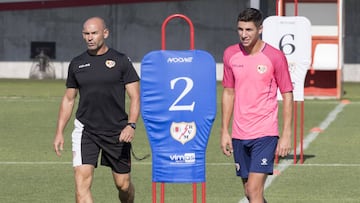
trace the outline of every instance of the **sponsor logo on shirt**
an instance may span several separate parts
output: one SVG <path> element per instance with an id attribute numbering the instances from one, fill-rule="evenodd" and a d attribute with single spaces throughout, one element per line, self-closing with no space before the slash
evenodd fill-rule
<path id="1" fill-rule="evenodd" d="M 91 66 L 90 63 L 85 63 L 87 64 L 82 64 L 78 66 L 79 69 L 86 68 L 86 67 L 90 67 Z"/>
<path id="2" fill-rule="evenodd" d="M 242 64 L 232 64 L 232 67 L 237 68 L 243 68 L 245 66 Z"/>
<path id="3" fill-rule="evenodd" d="M 265 65 L 258 65 L 257 67 L 257 71 L 261 74 L 265 73 L 267 70 L 267 66 Z"/>
<path id="4" fill-rule="evenodd" d="M 105 64 L 108 68 L 113 68 L 116 64 L 116 62 L 112 60 L 107 60 L 106 59 Z"/>

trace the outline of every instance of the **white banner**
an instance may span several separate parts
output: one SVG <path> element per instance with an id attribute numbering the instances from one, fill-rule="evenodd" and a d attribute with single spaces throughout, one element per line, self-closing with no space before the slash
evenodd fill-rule
<path id="1" fill-rule="evenodd" d="M 263 30 L 262 39 L 266 42 L 282 51 L 285 55 L 288 61 L 289 70 L 294 88 L 294 101 L 304 101 L 304 84 L 307 71 L 310 67 L 311 61 L 311 46 L 312 42 L 311 33 L 311 24 L 309 20 L 305 17 L 299 16 L 270 16 L 264 20 L 263 26 Z M 281 94 L 278 94 L 278 99 L 281 100 L 282 99 Z"/>

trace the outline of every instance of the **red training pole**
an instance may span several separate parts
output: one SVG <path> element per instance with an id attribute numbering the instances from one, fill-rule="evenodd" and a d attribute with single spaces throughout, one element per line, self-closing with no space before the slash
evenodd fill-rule
<path id="1" fill-rule="evenodd" d="M 206 184 L 204 181 L 202 184 L 202 203 L 205 203 L 206 201 Z"/>
<path id="2" fill-rule="evenodd" d="M 294 156 L 293 154 L 294 160 L 294 164 L 296 164 L 297 160 L 296 154 L 297 138 L 297 104 L 298 104 L 296 100 L 294 103 Z"/>
<path id="3" fill-rule="evenodd" d="M 194 183 L 192 184 L 193 192 L 193 203 L 196 203 L 197 201 L 197 187 L 196 183 Z"/>
<path id="4" fill-rule="evenodd" d="M 156 203 L 156 182 L 153 182 L 152 185 L 152 203 Z"/>
<path id="5" fill-rule="evenodd" d="M 163 203 L 165 202 L 165 183 L 161 183 L 161 190 L 160 188 L 161 192 L 161 198 L 160 202 Z"/>
<path id="6" fill-rule="evenodd" d="M 300 140 L 300 163 L 303 164 L 304 160 L 303 146 L 304 132 L 304 101 L 302 101 L 301 106 L 301 126 L 300 137 L 301 135 Z"/>

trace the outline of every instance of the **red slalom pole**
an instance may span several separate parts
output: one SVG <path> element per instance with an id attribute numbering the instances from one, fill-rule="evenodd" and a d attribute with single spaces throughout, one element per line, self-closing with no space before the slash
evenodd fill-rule
<path id="1" fill-rule="evenodd" d="M 206 184 L 204 181 L 202 184 L 202 203 L 205 203 L 206 201 Z"/>
<path id="2" fill-rule="evenodd" d="M 297 103 L 298 104 L 296 100 L 294 103 L 294 154 L 293 156 L 294 160 L 294 164 L 298 163 L 297 162 L 297 156 L 296 158 L 297 154 L 296 152 L 297 142 L 297 109 L 298 111 L 297 107 Z"/>
<path id="3" fill-rule="evenodd" d="M 161 195 L 160 202 L 163 203 L 165 202 L 165 183 L 161 183 L 161 189 L 160 187 Z"/>
<path id="4" fill-rule="evenodd" d="M 304 162 L 303 144 L 304 134 L 304 101 L 302 101 L 301 106 L 301 119 L 300 128 L 301 126 L 300 131 L 300 163 L 303 164 Z"/>
<path id="5" fill-rule="evenodd" d="M 197 187 L 196 183 L 194 183 L 192 184 L 193 192 L 193 203 L 196 203 L 197 201 Z"/>
<path id="6" fill-rule="evenodd" d="M 152 203 L 156 203 L 156 197 L 157 199 L 156 194 L 157 194 L 156 191 L 156 182 L 153 182 L 152 185 Z"/>

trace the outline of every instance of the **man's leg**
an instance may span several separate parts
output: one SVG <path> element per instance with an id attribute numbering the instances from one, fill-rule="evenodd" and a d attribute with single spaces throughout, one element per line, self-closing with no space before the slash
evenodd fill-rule
<path id="1" fill-rule="evenodd" d="M 75 185 L 75 187 L 76 203 L 93 203 L 93 200 L 91 192 L 91 188 L 94 170 L 94 166 L 90 165 L 82 165 L 74 167 Z"/>
<path id="2" fill-rule="evenodd" d="M 119 192 L 119 198 L 121 202 L 122 203 L 132 203 L 134 202 L 135 190 L 134 186 L 131 181 L 130 174 L 130 173 L 125 174 L 121 174 L 113 172 L 113 176 L 115 184 Z"/>
<path id="3" fill-rule="evenodd" d="M 247 181 L 243 181 L 245 192 L 246 195 L 249 200 L 250 203 L 262 203 L 266 202 L 263 195 L 264 191 L 264 187 L 267 176 L 266 174 L 260 173 L 254 173 L 250 172 Z"/>

